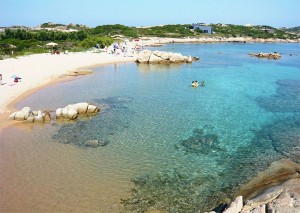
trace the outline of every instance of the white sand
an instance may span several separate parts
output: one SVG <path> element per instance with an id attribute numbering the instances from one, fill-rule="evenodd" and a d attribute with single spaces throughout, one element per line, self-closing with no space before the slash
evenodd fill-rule
<path id="1" fill-rule="evenodd" d="M 74 71 L 80 68 L 96 65 L 111 63 L 135 61 L 136 57 L 128 57 L 111 55 L 106 53 L 97 53 L 84 52 L 80 53 L 70 53 L 67 55 L 63 54 L 59 55 L 41 54 L 19 57 L 16 59 L 10 59 L 0 60 L 0 74 L 2 74 L 2 83 L 7 83 L 0 86 L 0 114 L 6 113 L 10 113 L 8 106 L 10 103 L 23 94 L 33 89 L 46 84 L 56 79 L 63 74 L 66 74 L 70 71 Z M 20 83 L 14 83 L 13 75 L 15 75 L 22 78 Z"/>

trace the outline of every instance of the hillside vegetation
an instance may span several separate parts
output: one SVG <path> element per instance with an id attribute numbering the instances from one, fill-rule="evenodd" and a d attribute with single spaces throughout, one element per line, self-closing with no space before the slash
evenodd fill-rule
<path id="1" fill-rule="evenodd" d="M 287 29 L 288 32 L 300 33 L 300 26 L 296 27 L 295 27 Z"/>
<path id="2" fill-rule="evenodd" d="M 286 31 L 281 29 L 277 29 L 270 26 L 251 26 L 231 25 L 222 26 L 220 25 L 212 25 L 215 33 L 218 35 L 222 36 L 231 37 L 248 36 L 254 38 L 261 38 L 266 39 L 270 38 L 277 39 L 275 38 L 282 39 L 296 39 L 300 37 L 299 35 L 292 34 Z"/>
<path id="3" fill-rule="evenodd" d="M 88 30 L 82 30 L 74 32 L 51 31 L 45 30 L 32 31 L 21 29 L 16 30 L 6 29 L 4 34 L 0 34 L 0 55 L 10 55 L 11 51 L 15 51 L 15 55 L 20 55 L 34 53 L 40 53 L 49 52 L 49 48 L 45 45 L 50 42 L 54 42 L 58 43 L 60 51 L 68 50 L 75 51 L 81 51 L 88 48 L 92 47 L 98 44 L 103 48 L 104 46 L 108 46 L 113 43 L 113 39 L 110 37 L 89 34 Z"/>
<path id="4" fill-rule="evenodd" d="M 278 29 L 268 26 L 248 26 L 234 25 L 212 24 L 214 34 L 211 35 L 205 34 L 200 30 L 192 30 L 192 25 L 187 24 L 185 25 L 168 25 L 145 27 L 131 27 L 118 24 L 112 25 L 104 25 L 91 28 L 84 25 L 72 24 L 67 25 L 51 23 L 49 22 L 40 25 L 38 29 L 37 28 L 15 27 L 5 29 L 5 33 L 0 33 L 0 55 L 10 55 L 11 51 L 18 55 L 34 53 L 48 52 L 49 48 L 47 49 L 46 43 L 51 42 L 57 42 L 61 51 L 67 50 L 74 51 L 80 51 L 94 46 L 98 44 L 102 47 L 112 44 L 114 40 L 126 37 L 127 38 L 136 38 L 148 36 L 155 37 L 170 37 L 174 38 L 193 37 L 213 37 L 217 36 L 226 37 L 235 37 L 246 36 L 256 38 L 261 38 L 265 39 L 269 38 L 276 39 L 295 39 L 300 38 L 298 33 L 300 27 L 297 27 L 286 30 Z"/>

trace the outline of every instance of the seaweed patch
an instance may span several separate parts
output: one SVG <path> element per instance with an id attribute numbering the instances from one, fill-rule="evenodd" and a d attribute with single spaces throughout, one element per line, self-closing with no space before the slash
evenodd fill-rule
<path id="1" fill-rule="evenodd" d="M 300 112 L 300 80 L 279 80 L 275 83 L 277 83 L 278 87 L 275 95 L 265 97 L 265 96 L 258 97 L 256 100 L 258 105 L 262 108 L 266 109 L 267 111 L 276 112 Z"/>
<path id="2" fill-rule="evenodd" d="M 202 128 L 194 129 L 193 132 L 192 136 L 179 142 L 179 145 L 175 144 L 175 148 L 180 149 L 187 153 L 199 153 L 207 155 L 209 154 L 213 154 L 220 151 L 224 151 L 220 147 L 219 145 L 220 143 L 218 139 L 218 136 L 212 132 L 213 128 L 213 127 L 209 126 L 205 126 Z"/>

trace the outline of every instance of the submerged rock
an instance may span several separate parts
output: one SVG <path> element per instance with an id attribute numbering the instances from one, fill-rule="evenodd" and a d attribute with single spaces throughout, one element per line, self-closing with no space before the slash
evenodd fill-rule
<path id="1" fill-rule="evenodd" d="M 300 80 L 295 80 L 284 79 L 276 81 L 277 87 L 276 92 L 274 95 L 268 96 L 261 96 L 256 99 L 258 106 L 272 112 L 300 112 Z"/>
<path id="2" fill-rule="evenodd" d="M 184 140 L 180 141 L 180 144 L 175 146 L 175 147 L 181 149 L 180 145 L 182 146 L 183 150 L 187 153 L 199 153 L 209 155 L 207 154 L 212 154 L 217 151 L 221 151 L 222 150 L 219 146 L 218 136 L 210 132 L 212 131 L 208 129 L 211 127 L 205 126 L 204 128 L 200 129 L 196 129 L 193 131 L 193 135 L 188 138 Z"/>
<path id="3" fill-rule="evenodd" d="M 278 53 L 276 52 L 272 52 L 270 53 L 249 53 L 250 56 L 253 56 L 261 58 L 274 59 L 280 59 L 281 57 L 282 56 Z"/>
<path id="4" fill-rule="evenodd" d="M 85 142 L 85 146 L 95 148 L 99 146 L 99 141 L 97 140 L 89 140 Z"/>
<path id="5" fill-rule="evenodd" d="M 89 140 L 85 142 L 85 146 L 89 147 L 96 148 L 99 146 L 106 146 L 107 144 L 107 142 L 99 140 Z"/>

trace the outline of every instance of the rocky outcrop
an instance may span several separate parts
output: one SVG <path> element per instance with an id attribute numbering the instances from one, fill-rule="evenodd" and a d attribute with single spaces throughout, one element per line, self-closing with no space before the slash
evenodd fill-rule
<path id="1" fill-rule="evenodd" d="M 272 163 L 269 168 L 265 171 L 260 173 L 253 179 L 248 183 L 240 188 L 239 193 L 238 191 L 239 196 L 231 203 L 228 206 L 223 212 L 230 213 L 268 213 L 285 212 L 294 213 L 299 212 L 300 206 L 300 165 L 296 163 L 286 159 L 282 159 Z M 246 201 L 243 203 L 243 199 Z M 214 211 L 209 213 L 215 213 Z"/>
<path id="2" fill-rule="evenodd" d="M 63 108 L 58 108 L 55 113 L 56 114 L 56 118 L 65 118 L 71 120 L 75 120 L 78 116 L 80 114 L 92 115 L 97 113 L 100 111 L 99 107 L 90 104 L 85 102 L 81 103 L 73 104 L 67 106 Z M 14 120 L 20 121 L 37 122 L 42 122 L 51 121 L 51 115 L 49 111 L 46 111 L 42 112 L 41 110 L 35 111 L 31 111 L 33 110 L 29 107 L 25 107 L 21 110 L 13 113 L 9 116 L 9 119 Z"/>
<path id="3" fill-rule="evenodd" d="M 279 53 L 275 52 L 271 53 L 249 53 L 250 56 L 253 56 L 261 58 L 274 59 L 280 59 L 281 57 L 281 55 Z"/>
<path id="4" fill-rule="evenodd" d="M 186 56 L 181 55 L 183 54 L 177 53 L 168 52 L 160 51 L 155 51 L 151 52 L 150 50 L 144 50 L 138 54 L 137 61 L 139 63 L 154 63 L 159 64 L 178 63 L 190 63 L 194 61 L 198 60 L 200 59 L 196 57 Z"/>
<path id="5" fill-rule="evenodd" d="M 278 212 L 279 213 L 283 212 L 292 213 L 298 213 L 300 208 L 300 177 L 288 180 L 279 185 L 273 186 L 266 189 L 258 195 L 251 199 L 246 201 L 243 206 L 243 200 L 242 196 L 237 197 L 229 206 L 228 208 L 223 211 L 223 213 L 274 213 Z M 213 210 L 209 213 L 215 213 Z"/>
<path id="6" fill-rule="evenodd" d="M 242 196 L 238 196 L 229 206 L 225 211 L 222 212 L 225 213 L 237 213 L 241 211 L 243 207 L 243 200 Z"/>
<path id="7" fill-rule="evenodd" d="M 149 50 L 145 50 L 141 52 L 138 54 L 137 62 L 142 63 L 148 63 L 151 55 L 153 53 Z"/>
<path id="8" fill-rule="evenodd" d="M 300 178 L 294 178 L 296 179 L 291 179 L 284 182 L 282 184 L 270 187 L 265 190 L 260 194 L 252 199 L 248 200 L 244 206 L 243 205 L 242 213 L 265 212 L 286 212 L 293 213 L 299 212 L 300 206 Z"/>
<path id="9" fill-rule="evenodd" d="M 72 120 L 76 119 L 77 118 L 79 114 L 91 114 L 98 113 L 100 110 L 97 106 L 89 104 L 89 103 L 84 102 L 82 103 L 71 104 L 63 108 L 58 108 L 56 111 L 56 117 L 59 118 L 66 118 Z"/>
<path id="10" fill-rule="evenodd" d="M 49 121 L 51 120 L 51 116 L 49 112 L 45 111 L 45 112 L 40 111 L 42 110 L 35 111 L 31 111 L 33 110 L 29 107 L 25 107 L 21 110 L 13 113 L 9 116 L 9 119 L 14 120 L 20 121 L 35 122 L 44 122 Z"/>

